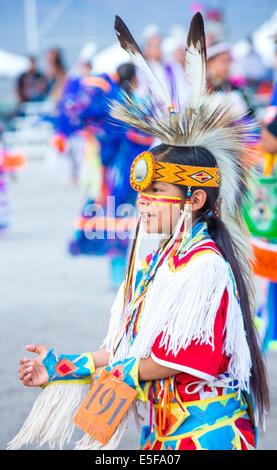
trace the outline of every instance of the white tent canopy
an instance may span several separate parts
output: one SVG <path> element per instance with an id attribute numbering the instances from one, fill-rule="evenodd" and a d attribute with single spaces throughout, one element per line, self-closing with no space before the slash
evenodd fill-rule
<path id="1" fill-rule="evenodd" d="M 0 77 L 12 78 L 16 78 L 20 74 L 25 71 L 28 67 L 28 58 L 8 52 L 4 50 L 0 49 Z"/>
<path id="2" fill-rule="evenodd" d="M 130 57 L 127 52 L 123 50 L 119 44 L 115 43 L 101 51 L 95 55 L 92 62 L 93 66 L 93 73 L 99 74 L 102 73 L 114 73 L 119 65 L 126 62 L 130 62 Z"/>

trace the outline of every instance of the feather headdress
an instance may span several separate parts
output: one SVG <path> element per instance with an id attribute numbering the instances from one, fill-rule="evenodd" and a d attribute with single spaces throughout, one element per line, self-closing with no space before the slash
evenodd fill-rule
<path id="1" fill-rule="evenodd" d="M 111 102 L 111 116 L 125 123 L 159 139 L 162 143 L 173 146 L 196 146 L 205 148 L 215 157 L 221 178 L 219 204 L 218 203 L 220 217 L 224 222 L 232 236 L 233 245 L 239 261 L 242 273 L 250 290 L 250 297 L 254 304 L 254 290 L 250 260 L 252 255 L 250 248 L 249 233 L 242 217 L 240 208 L 246 194 L 250 176 L 250 166 L 247 162 L 247 153 L 243 151 L 244 147 L 251 142 L 252 125 L 243 118 L 246 116 L 235 114 L 231 109 L 227 98 L 218 103 L 207 89 L 206 82 L 206 50 L 204 24 L 201 14 L 197 13 L 192 19 L 187 39 L 187 47 L 185 55 L 185 76 L 188 99 L 185 103 L 178 102 L 178 109 L 174 108 L 167 91 L 155 76 L 127 27 L 117 15 L 115 21 L 115 29 L 121 46 L 129 53 L 132 60 L 144 75 L 149 89 L 149 96 L 141 98 L 139 102 L 134 102 L 130 96 L 126 94 L 121 102 Z"/>

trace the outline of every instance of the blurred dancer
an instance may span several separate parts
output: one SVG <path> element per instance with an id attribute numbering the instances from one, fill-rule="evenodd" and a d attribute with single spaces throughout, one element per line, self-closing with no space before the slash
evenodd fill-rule
<path id="1" fill-rule="evenodd" d="M 176 26 L 172 28 L 171 34 L 168 38 L 164 40 L 163 44 L 163 48 L 165 59 L 165 67 L 168 78 L 172 100 L 175 104 L 177 110 L 180 103 L 184 104 L 187 97 L 186 92 L 185 73 L 184 75 L 185 64 L 186 42 L 185 37 L 185 33 L 184 29 Z M 179 102 L 177 102 L 177 96 Z"/>
<path id="2" fill-rule="evenodd" d="M 158 79 L 165 88 L 172 92 L 172 85 L 171 78 L 170 74 L 166 68 L 164 61 L 162 46 L 162 40 L 163 40 L 158 28 L 155 24 L 150 24 L 145 29 L 142 36 L 142 49 L 144 57 L 145 57 L 154 73 L 155 73 Z M 138 82 L 138 93 L 144 96 L 152 92 L 150 90 L 144 76 L 138 68 L 137 72 Z"/>
<path id="3" fill-rule="evenodd" d="M 227 98 L 234 112 L 245 113 L 252 117 L 255 115 L 256 110 L 253 96 L 246 87 L 246 83 L 242 84 L 238 84 L 234 82 L 231 77 L 231 70 L 232 58 L 230 45 L 226 43 L 218 43 L 211 46 L 207 49 L 207 75 L 208 85 L 211 90 L 216 92 L 215 100 L 221 100 L 221 97 Z"/>
<path id="4" fill-rule="evenodd" d="M 266 68 L 264 64 L 261 56 L 256 50 L 254 46 L 253 41 L 251 37 L 248 38 L 249 49 L 246 55 L 243 60 L 242 68 L 249 87 L 255 92 L 259 84 L 265 79 L 266 75 Z"/>
<path id="5" fill-rule="evenodd" d="M 59 101 L 61 96 L 66 79 L 66 68 L 64 64 L 64 60 L 62 54 L 60 50 L 56 48 L 52 48 L 47 51 L 46 56 L 46 75 L 48 83 L 47 84 L 47 97 L 55 101 Z"/>
<path id="6" fill-rule="evenodd" d="M 7 191 L 7 185 L 5 173 L 4 168 L 3 153 L 1 156 L 1 149 L 0 152 L 0 232 L 1 232 L 9 227 L 10 223 L 10 210 Z"/>
<path id="7" fill-rule="evenodd" d="M 18 99 L 20 104 L 26 102 L 39 101 L 45 98 L 46 92 L 46 78 L 38 69 L 35 57 L 31 56 L 29 58 L 29 67 L 27 71 L 20 75 L 17 81 L 16 87 Z"/>
<path id="8" fill-rule="evenodd" d="M 273 120 L 265 126 L 263 128 L 261 133 L 262 145 L 266 152 L 271 153 L 269 154 L 273 155 L 277 154 L 277 112 Z M 277 174 L 277 162 L 276 160 L 273 164 L 272 170 Z"/>
<path id="9" fill-rule="evenodd" d="M 249 223 L 250 228 L 254 236 L 258 237 L 253 240 L 254 247 L 257 265 L 255 267 L 257 274 L 261 276 L 266 283 L 264 287 L 264 292 L 261 292 L 259 309 L 257 313 L 257 325 L 259 329 L 261 341 L 261 348 L 264 353 L 273 350 L 277 350 L 277 113 L 273 120 L 264 125 L 261 132 L 261 146 L 263 150 L 264 160 L 264 166 L 262 174 L 254 194 L 255 205 L 260 208 L 260 212 L 256 211 L 252 208 L 250 214 L 253 218 Z"/>
<path id="10" fill-rule="evenodd" d="M 89 194 L 81 214 L 75 222 L 76 230 L 75 235 L 69 246 L 70 253 L 74 255 L 84 254 L 89 255 L 107 255 L 110 262 L 110 282 L 112 287 L 119 287 L 124 277 L 127 262 L 126 258 L 129 246 L 129 240 L 134 227 L 136 194 L 129 182 L 129 176 L 132 159 L 137 153 L 147 149 L 154 140 L 127 126 L 113 122 L 109 116 L 109 104 L 112 99 L 122 99 L 125 94 L 135 99 L 135 92 L 137 85 L 137 79 L 134 65 L 127 63 L 117 67 L 117 79 L 104 74 L 100 76 L 92 76 L 83 82 L 87 88 L 90 98 L 89 105 L 85 106 L 79 116 L 80 120 L 89 132 L 93 134 L 100 146 L 100 156 L 102 168 L 102 182 L 99 188 L 100 192 L 93 197 Z M 126 208 L 127 216 L 123 213 Z"/>
<path id="11" fill-rule="evenodd" d="M 256 182 L 251 185 L 250 190 L 252 201 L 246 207 L 244 216 L 250 231 L 253 236 L 252 242 L 255 258 L 254 269 L 257 276 L 257 283 L 258 291 L 257 306 L 258 306 L 255 319 L 259 333 L 261 350 L 265 353 L 277 347 L 277 235 L 277 99 L 276 86 L 274 87 L 270 103 L 266 110 L 263 124 L 261 125 L 260 140 L 257 147 L 259 151 L 260 157 L 256 164 L 257 176 Z"/>
<path id="12" fill-rule="evenodd" d="M 11 212 L 8 191 L 9 184 L 8 177 L 12 175 L 19 169 L 23 167 L 26 163 L 26 157 L 22 153 L 18 153 L 12 152 L 7 151 L 3 144 L 1 138 L 2 130 L 0 127 L 0 233 L 10 227 L 11 221 Z"/>
<path id="13" fill-rule="evenodd" d="M 207 48 L 208 48 L 217 43 L 224 41 L 225 34 L 225 30 L 223 14 L 220 9 L 213 8 L 209 9 L 209 7 L 206 12 L 206 28 L 205 26 Z"/>

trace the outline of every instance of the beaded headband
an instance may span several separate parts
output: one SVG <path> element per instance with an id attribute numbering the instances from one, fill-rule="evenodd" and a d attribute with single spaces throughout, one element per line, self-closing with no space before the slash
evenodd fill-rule
<path id="1" fill-rule="evenodd" d="M 153 181 L 158 182 L 163 182 L 188 186 L 209 187 L 219 187 L 220 180 L 219 169 L 217 168 L 191 166 L 157 161 L 155 161 L 151 152 L 145 151 L 138 155 L 134 160 L 131 167 L 130 176 L 130 183 L 133 189 L 137 191 L 142 191 L 149 187 Z"/>

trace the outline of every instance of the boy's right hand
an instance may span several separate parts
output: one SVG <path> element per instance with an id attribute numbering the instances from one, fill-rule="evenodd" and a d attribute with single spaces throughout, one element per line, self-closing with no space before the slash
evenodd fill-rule
<path id="1" fill-rule="evenodd" d="M 38 354 L 37 358 L 32 359 L 24 357 L 20 360 L 20 364 L 18 370 L 18 376 L 25 386 L 34 386 L 32 387 L 40 386 L 46 384 L 49 380 L 48 373 L 42 362 L 46 356 L 49 348 L 45 346 L 37 344 L 27 345 L 26 348 L 29 352 L 32 352 Z"/>

